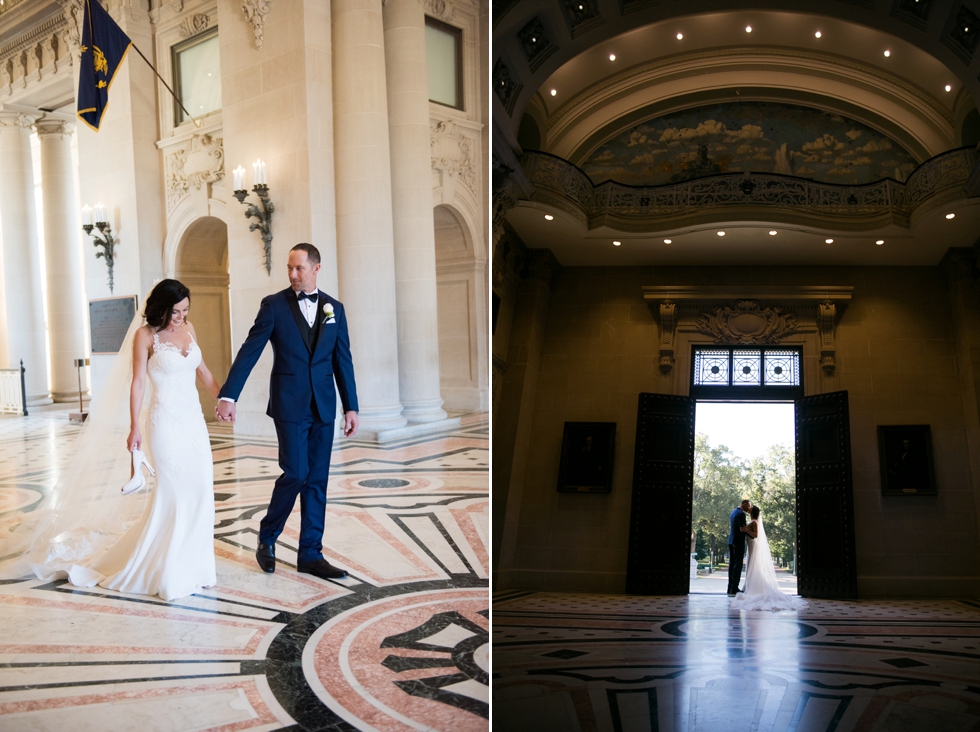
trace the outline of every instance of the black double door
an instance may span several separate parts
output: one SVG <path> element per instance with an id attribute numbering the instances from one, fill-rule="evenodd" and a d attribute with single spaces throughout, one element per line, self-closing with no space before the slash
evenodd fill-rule
<path id="1" fill-rule="evenodd" d="M 696 400 L 689 397 L 658 394 L 640 394 L 638 408 L 627 575 L 627 593 L 643 595 L 677 595 L 689 593 Z M 856 597 L 856 576 L 850 446 L 847 392 L 836 392 L 796 399 L 797 565 L 799 593 L 805 597 L 840 598 Z"/>

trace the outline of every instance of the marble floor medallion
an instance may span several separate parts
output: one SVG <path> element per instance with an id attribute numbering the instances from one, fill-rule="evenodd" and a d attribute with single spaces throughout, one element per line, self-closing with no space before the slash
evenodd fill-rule
<path id="1" fill-rule="evenodd" d="M 102 730 L 330 730 L 489 730 L 488 449 L 486 414 L 465 416 L 457 430 L 381 446 L 361 440 L 340 441 L 333 450 L 323 555 L 350 573 L 345 580 L 325 581 L 295 572 L 299 517 L 298 503 L 277 546 L 278 569 L 270 576 L 258 570 L 253 557 L 258 531 L 278 469 L 275 441 L 235 436 L 220 425 L 210 430 L 215 469 L 217 586 L 175 601 L 30 579 L 0 583 L 0 730 L 52 732 Z M 70 462 L 72 437 L 78 430 L 57 413 L 0 419 L 0 522 L 17 510 L 31 510 Z"/>

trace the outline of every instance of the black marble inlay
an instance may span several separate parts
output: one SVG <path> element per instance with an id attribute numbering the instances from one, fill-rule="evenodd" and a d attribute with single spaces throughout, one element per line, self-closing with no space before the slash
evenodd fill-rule
<path id="1" fill-rule="evenodd" d="M 898 668 L 909 668 L 929 665 L 910 658 L 897 658 L 895 659 L 882 659 L 883 662 Z"/>
<path id="2" fill-rule="evenodd" d="M 389 518 L 414 540 L 420 548 L 447 574 L 453 574 L 431 550 L 404 522 L 404 518 L 426 517 L 430 520 L 443 538 L 447 542 L 466 569 L 466 573 L 473 573 L 473 568 L 461 550 L 435 513 L 427 513 L 423 514 L 409 514 L 405 515 L 389 514 Z"/>
<path id="3" fill-rule="evenodd" d="M 360 481 L 356 484 L 360 487 L 382 489 L 386 489 L 404 487 L 410 485 L 409 481 L 401 479 L 387 478 L 377 478 L 373 479 L 368 479 Z"/>
<path id="4" fill-rule="evenodd" d="M 624 732 L 625 728 L 619 706 L 619 700 L 624 696 L 630 694 L 646 694 L 649 712 L 648 720 L 650 732 L 659 732 L 659 723 L 657 697 L 657 688 L 630 690 L 610 689 L 606 690 L 614 732 Z M 631 729 L 635 728 L 635 720 L 632 724 L 626 725 Z"/>
<path id="5" fill-rule="evenodd" d="M 336 599 L 289 618 L 285 626 L 271 642 L 266 660 L 266 677 L 273 694 L 286 711 L 298 724 L 297 728 L 309 732 L 356 732 L 356 728 L 346 722 L 324 705 L 309 686 L 302 668 L 303 650 L 313 633 L 331 619 L 359 605 L 408 593 L 450 589 L 487 588 L 487 579 L 473 575 L 456 575 L 450 580 L 437 580 L 408 583 L 385 587 L 377 587 L 366 584 L 349 587 L 351 594 Z"/>
<path id="6" fill-rule="evenodd" d="M 567 660 L 585 655 L 587 655 L 587 652 L 577 651 L 569 649 L 562 649 L 553 652 L 542 654 L 544 656 Z"/>
<path id="7" fill-rule="evenodd" d="M 825 732 L 835 732 L 846 710 L 853 698 L 851 695 L 834 695 L 816 694 L 804 691 L 802 693 L 793 718 L 789 725 L 788 729 L 793 730 L 797 730 L 802 720 L 807 703 L 814 698 L 836 700 L 839 702 L 834 714 L 825 729 Z"/>

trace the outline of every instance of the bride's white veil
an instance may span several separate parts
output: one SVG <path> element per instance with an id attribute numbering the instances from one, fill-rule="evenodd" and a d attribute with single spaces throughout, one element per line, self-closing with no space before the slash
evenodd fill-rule
<path id="1" fill-rule="evenodd" d="M 132 457 L 125 447 L 130 428 L 129 406 L 132 377 L 132 354 L 135 335 L 144 322 L 138 311 L 129 327 L 122 346 L 89 409 L 90 415 L 75 439 L 73 458 L 59 467 L 56 482 L 33 509 L 0 513 L 0 579 L 16 579 L 35 575 L 43 579 L 61 576 L 68 567 L 100 554 L 119 539 L 144 511 L 150 486 L 130 495 L 121 495 L 121 488 L 131 475 Z M 145 400 L 141 423 L 145 422 Z"/>

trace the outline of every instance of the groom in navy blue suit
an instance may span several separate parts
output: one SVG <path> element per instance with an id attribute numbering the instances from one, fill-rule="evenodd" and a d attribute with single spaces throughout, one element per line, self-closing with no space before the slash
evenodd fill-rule
<path id="1" fill-rule="evenodd" d="M 342 304 L 316 288 L 316 277 L 320 267 L 320 253 L 312 244 L 300 243 L 290 251 L 288 262 L 290 288 L 264 298 L 254 323 L 233 364 L 220 394 L 216 413 L 220 421 L 234 421 L 237 401 L 250 373 L 268 342 L 272 345 L 274 356 L 267 414 L 273 418 L 278 437 L 281 474 L 276 481 L 266 516 L 261 521 L 256 559 L 264 572 L 275 572 L 275 544 L 299 495 L 301 504 L 301 527 L 297 561 L 297 571 L 328 579 L 344 578 L 347 572 L 328 563 L 322 555 L 326 494 L 336 409 L 335 381 L 344 410 L 344 436 L 353 437 L 358 429 L 358 405 L 346 315 Z"/>

